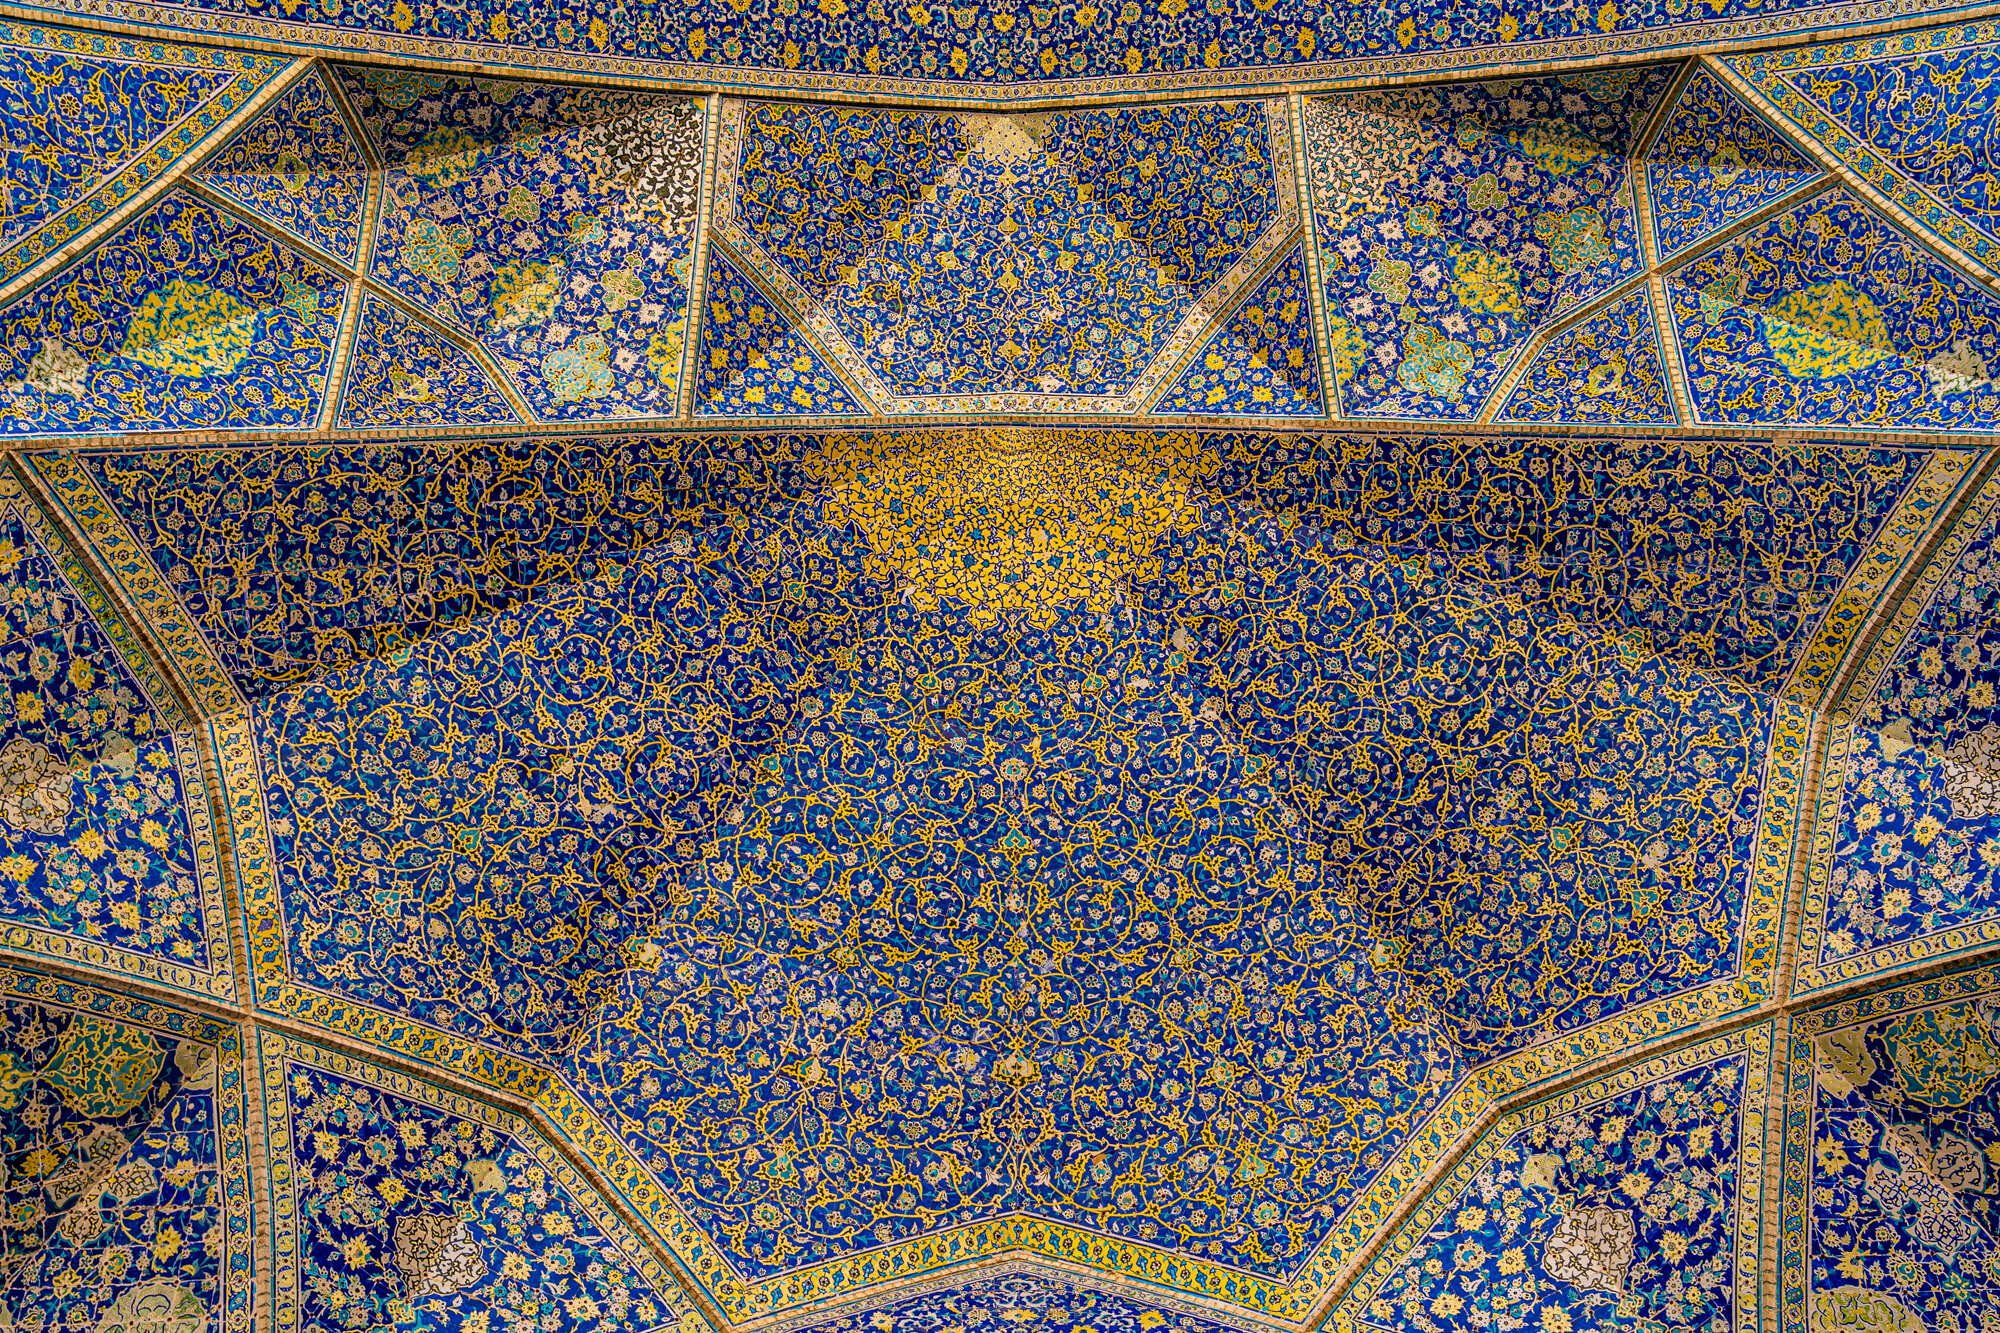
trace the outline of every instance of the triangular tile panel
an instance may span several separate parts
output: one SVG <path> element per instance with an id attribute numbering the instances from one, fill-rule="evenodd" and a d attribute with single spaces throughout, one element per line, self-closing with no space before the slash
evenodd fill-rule
<path id="1" fill-rule="evenodd" d="M 719 249 L 711 248 L 698 362 L 695 372 L 697 417 L 867 415 L 807 340 Z"/>
<path id="2" fill-rule="evenodd" d="M 340 428 L 488 425 L 518 423 L 518 416 L 481 367 L 465 351 L 371 291 L 365 298 L 338 419 Z"/>
<path id="3" fill-rule="evenodd" d="M 0 144 L 0 277 L 15 272 L 38 260 L 161 174 L 205 132 L 213 128 L 286 64 L 280 58 L 11 25 L 0 32 Z M 113 180 L 120 183 L 79 210 L 75 206 Z"/>
<path id="4" fill-rule="evenodd" d="M 1670 275 L 1666 286 L 1695 415 L 1704 424 L 1853 426 L 1882 430 L 1994 430 L 2000 423 L 2000 304 L 1843 190 L 1814 197 Z"/>
<path id="5" fill-rule="evenodd" d="M 1575 424 L 1675 425 L 1675 416 L 1647 292 L 1643 288 L 1556 337 L 1543 348 L 1500 414 L 1500 421 Z"/>
<path id="6" fill-rule="evenodd" d="M 123 433 L 142 430 L 306 428 L 316 423 L 345 299 L 345 282 L 311 261 L 189 193 L 176 190 L 82 259 L 0 313 L 0 435 Z"/>
<path id="7" fill-rule="evenodd" d="M 1995 189 L 1994 156 L 2000 149 L 2000 34 L 1989 21 L 1814 48 L 1753 54 L 1730 60 L 1733 68 L 1834 156 L 1943 240 L 1989 268 L 2000 267 L 2000 190 Z"/>
<path id="8" fill-rule="evenodd" d="M 1646 167 L 1658 253 L 1662 259 L 1671 259 L 1722 229 L 1825 175 L 1710 73 L 1700 69 L 1684 90 L 1669 120 L 1648 153 Z"/>
<path id="9" fill-rule="evenodd" d="M 1313 417 L 1325 415 L 1302 242 L 1286 254 L 1264 282 L 1209 341 L 1154 410 L 1158 414 L 1200 413 Z"/>
<path id="10" fill-rule="evenodd" d="M 290 234 L 352 264 L 358 257 L 366 189 L 366 161 L 321 74 L 315 68 L 205 163 L 197 174 L 201 182 Z"/>

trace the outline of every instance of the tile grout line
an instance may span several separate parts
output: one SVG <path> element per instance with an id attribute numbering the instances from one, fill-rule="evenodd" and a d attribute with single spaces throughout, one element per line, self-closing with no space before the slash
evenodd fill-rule
<path id="1" fill-rule="evenodd" d="M 1702 65 L 1763 118 L 1780 128 L 1790 143 L 1892 225 L 1930 251 L 1937 260 L 1989 296 L 2000 294 L 2000 276 L 1938 235 L 1860 175 L 1765 96 L 1725 60 L 1704 55 Z"/>
<path id="2" fill-rule="evenodd" d="M 721 95 L 713 94 L 703 100 L 703 161 L 696 217 L 693 224 L 687 309 L 684 325 L 682 361 L 677 391 L 679 420 L 692 422 L 696 409 L 695 381 L 699 373 L 697 363 L 701 335 L 706 325 L 706 300 L 710 230 L 716 182 L 715 172 L 720 143 Z"/>
<path id="3" fill-rule="evenodd" d="M 12 304 L 96 249 L 182 182 L 187 162 L 202 160 L 292 87 L 312 63 L 308 60 L 297 60 L 269 78 L 242 106 L 190 146 L 174 166 L 132 193 L 124 203 L 35 263 L 23 269 L 0 288 L 0 308 Z"/>
<path id="4" fill-rule="evenodd" d="M 1300 197 L 1302 235 L 1306 254 L 1307 283 L 1311 317 L 1320 369 L 1323 415 L 1330 419 L 1340 419 L 1344 395 L 1334 373 L 1331 323 L 1325 295 L 1318 238 L 1315 201 L 1306 149 L 1305 114 L 1305 96 L 1293 89 L 1287 95 L 1297 187 Z"/>

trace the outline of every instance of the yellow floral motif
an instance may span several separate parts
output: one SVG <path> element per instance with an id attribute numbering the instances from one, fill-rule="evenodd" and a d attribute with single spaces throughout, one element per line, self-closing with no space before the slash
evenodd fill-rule
<path id="1" fill-rule="evenodd" d="M 1880 312 L 1865 292 L 1858 291 L 1838 278 L 1789 293 L 1764 308 L 1761 322 L 1764 337 L 1778 362 L 1796 379 L 1821 379 L 1858 372 L 1896 354 Z"/>
<path id="2" fill-rule="evenodd" d="M 1172 523 L 1182 518 L 1199 456 L 1192 434 L 1079 437 L 1032 431 L 998 431 L 917 438 L 835 436 L 808 466 L 827 482 L 836 509 L 862 527 L 877 554 L 895 565 L 908 580 L 913 603 L 927 610 L 946 598 L 972 607 L 975 618 L 990 623 L 1004 610 L 1025 609 L 1041 624 L 1060 606 L 1081 601 L 1100 612 L 1114 605 L 1128 579 L 1148 575 L 1148 553 Z"/>
<path id="3" fill-rule="evenodd" d="M 200 377 L 233 373 L 248 354 L 260 333 L 260 315 L 226 292 L 186 279 L 173 279 L 166 286 L 148 293 L 134 312 L 120 354 L 175 377 Z"/>
<path id="4" fill-rule="evenodd" d="M 562 272 L 550 262 L 521 260 L 501 267 L 494 275 L 490 289 L 490 300 L 496 321 L 502 329 L 518 328 L 528 324 L 547 320 L 551 315 L 561 286 Z"/>
<path id="5" fill-rule="evenodd" d="M 1512 133 L 1511 138 L 1517 148 L 1538 166 L 1555 176 L 1568 175 L 1603 155 L 1603 148 L 1571 126 L 1559 121 L 1548 120 L 1536 122 Z"/>
<path id="6" fill-rule="evenodd" d="M 84 1013 L 76 1016 L 49 1062 L 45 1074 L 66 1105 L 80 1114 L 98 1119 L 122 1115 L 140 1104 L 162 1069 L 165 1053 L 145 1030 Z"/>
<path id="7" fill-rule="evenodd" d="M 402 264 L 413 273 L 444 284 L 453 281 L 460 271 L 464 254 L 471 241 L 471 232 L 462 223 L 445 227 L 428 217 L 418 216 L 409 225 L 400 254 Z"/>
<path id="8" fill-rule="evenodd" d="M 441 124 L 418 142 L 402 165 L 409 175 L 435 188 L 449 188 L 468 179 L 487 156 L 485 146 L 464 129 Z"/>
<path id="9" fill-rule="evenodd" d="M 1454 293 L 1463 308 L 1469 311 L 1500 314 L 1519 312 L 1522 308 L 1522 298 L 1511 260 L 1504 254 L 1482 250 L 1460 252 L 1453 258 Z"/>
<path id="10" fill-rule="evenodd" d="M 1811 1333 L 1923 1333 L 1927 1326 L 1923 1319 L 1904 1306 L 1896 1297 L 1857 1286 L 1814 1291 L 1811 1313 Z"/>
<path id="11" fill-rule="evenodd" d="M 1336 376 L 1342 383 L 1351 379 L 1366 359 L 1368 346 L 1360 331 L 1349 321 L 1337 315 L 1328 314 L 1330 353 Z"/>

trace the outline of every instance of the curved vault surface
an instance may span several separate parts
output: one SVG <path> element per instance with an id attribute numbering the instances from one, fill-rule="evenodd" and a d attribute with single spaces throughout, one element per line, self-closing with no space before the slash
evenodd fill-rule
<path id="1" fill-rule="evenodd" d="M 1583 24 L 1637 64 L 1468 71 L 1504 13 L 1306 19 L 1278 10 L 778 11 L 749 17 L 485 14 L 476 75 L 263 55 L 16 24 L 7 33 L 10 192 L 0 222 L 0 424 L 23 445 L 0 474 L 1 1297 L 14 1328 L 613 1330 L 1403 1330 L 1993 1333 L 2000 1056 L 2000 626 L 1990 202 L 1981 192 L 1994 31 L 1982 22 L 1672 61 L 1684 14 L 1549 10 L 1535 39 Z M 553 80 L 579 42 L 604 51 L 742 70 L 727 99 Z M 1244 69 L 1310 80 L 1393 43 L 1409 73 L 1450 52 L 1453 82 L 1282 94 Z M 884 108 L 870 94 L 1032 83 L 1089 96 L 1056 110 Z M 266 34 L 365 34 L 382 15 L 325 9 Z M 759 81 L 771 63 L 830 74 L 809 105 Z M 449 5 L 407 20 L 470 41 Z"/>
<path id="2" fill-rule="evenodd" d="M 1781 1204 L 1785 1123 L 1763 1107 L 1813 1068 L 1781 989 L 1854 963 L 1863 918 L 1877 968 L 1961 953 L 1986 921 L 1979 857 L 1984 543 L 1993 486 L 1971 451 L 1798 446 L 1015 429 L 572 442 L 38 453 L 28 475 L 176 649 L 172 676 L 214 715 L 183 742 L 215 763 L 181 770 L 218 898 L 229 864 L 249 957 L 242 984 L 216 953 L 174 975 L 182 989 L 227 999 L 241 983 L 262 1023 L 262 1123 L 300 1172 L 269 1214 L 305 1280 L 287 1318 L 343 1327 L 354 1309 L 495 1310 L 532 1299 L 562 1324 L 805 1321 L 828 1295 L 895 1323 L 908 1300 L 1017 1322 L 1120 1298 L 1092 1272 L 1140 1283 L 1133 1319 L 1376 1323 L 1464 1314 L 1487 1289 L 1547 1318 L 1732 1322 L 1761 1299 L 1743 1268 Z M 1876 840 L 1814 853 L 1800 936 L 1780 932 L 1814 714 L 1881 586 L 1908 583 L 1902 619 L 1868 648 L 1884 665 L 1839 702 L 1820 801 L 1847 791 Z M 157 964 L 107 927 L 130 913 L 65 907 L 75 876 L 40 898 L 42 954 L 86 948 L 140 980 Z M 1951 811 L 1888 813 L 1944 771 Z M 22 532 L 58 555 L 62 544 L 31 505 Z M 95 680 L 58 657 L 27 672 Z M 114 791 L 125 740 L 99 746 Z M 1932 876 L 1972 874 L 1935 902 Z"/>

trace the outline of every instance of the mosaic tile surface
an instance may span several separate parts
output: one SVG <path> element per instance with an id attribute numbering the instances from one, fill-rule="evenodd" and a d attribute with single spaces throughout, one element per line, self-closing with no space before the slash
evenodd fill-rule
<path id="1" fill-rule="evenodd" d="M 0 432 L 16 436 L 227 427 L 248 430 L 315 425 L 346 294 L 344 281 L 185 191 L 175 190 L 108 241 L 0 313 Z"/>
<path id="2" fill-rule="evenodd" d="M 940 1333 L 948 1327 L 992 1333 L 1009 1324 L 1039 1333 L 1062 1333 L 1079 1325 L 1109 1333 L 1141 1333 L 1158 1328 L 1178 1333 L 1221 1333 L 1229 1326 L 1185 1313 L 1172 1313 L 1120 1292 L 1099 1290 L 1034 1274 L 1022 1273 L 974 1280 L 890 1304 L 874 1312 L 847 1316 L 810 1325 L 811 1333 L 847 1333 L 866 1329 L 879 1333 Z"/>
<path id="3" fill-rule="evenodd" d="M 1303 246 L 1295 247 L 1196 356 L 1192 364 L 1155 407 L 1155 413 L 1201 413 L 1316 417 L 1325 415 Z"/>
<path id="4" fill-rule="evenodd" d="M 244 696 L 253 699 L 395 649 L 460 616 L 479 616 L 511 606 L 538 587 L 593 578 L 600 559 L 638 551 L 665 538 L 677 509 L 698 509 L 735 489 L 797 488 L 795 437 L 728 439 L 439 443 L 396 447 L 253 448 L 89 454 L 84 461 L 109 510 L 121 517 Z"/>
<path id="5" fill-rule="evenodd" d="M 464 1329 L 547 1325 L 556 1332 L 703 1328 L 668 1276 L 593 1192 L 523 1122 L 424 1083 L 266 1034 L 264 1088 L 267 1108 L 290 1146 L 278 1180 L 273 1229 L 279 1261 L 299 1277 L 276 1302 L 274 1324 L 285 1329 L 348 1330 L 358 1318 L 422 1319 Z"/>
<path id="6" fill-rule="evenodd" d="M 38 258 L 162 172 L 178 156 L 285 63 L 282 59 L 74 33 L 9 23 L 0 36 L 0 121 L 9 128 L 0 156 L 5 182 L 0 204 L 0 267 L 9 275 Z M 23 247 L 22 241 L 65 214 L 92 192 L 116 180 L 109 202 L 80 212 L 50 232 L 41 246 Z"/>
<path id="7" fill-rule="evenodd" d="M 201 183 L 335 258 L 352 265 L 358 258 L 368 165 L 317 66 L 205 162 L 196 174 Z"/>
<path id="8" fill-rule="evenodd" d="M 1306 153 L 1334 349 L 1356 368 L 1342 384 L 1343 412 L 1347 416 L 1466 421 L 1477 419 L 1483 402 L 1536 326 L 1636 272 L 1640 263 L 1628 159 L 1634 137 L 1673 78 L 1669 66 L 1600 74 L 1338 95 L 1308 100 L 1305 118 Z"/>
<path id="9" fill-rule="evenodd" d="M 488 347 L 539 419 L 566 421 L 673 415 L 681 367 L 703 138 L 699 105 L 684 98 L 356 68 L 342 71 L 345 86 L 386 164 L 384 208 L 375 243 L 372 276 Z"/>
<path id="10" fill-rule="evenodd" d="M 1740 1051 L 1643 1081 L 1630 1075 L 1507 1120 L 1472 1149 L 1439 1193 L 1428 1200 L 1345 1304 L 1362 1328 L 1448 1330 L 1495 1327 L 1586 1328 L 1652 1327 L 1723 1330 L 1735 1327 L 1739 1150 L 1746 1096 L 1746 1055 Z"/>
<path id="11" fill-rule="evenodd" d="M 1809 447 L 1753 445 L 1698 450 L 1635 440 L 1464 439 L 1421 435 L 1368 439 L 1334 435 L 1283 438 L 1216 434 L 1212 446 L 1221 459 L 1213 490 L 1244 505 L 1296 516 L 1340 538 L 1451 564 L 1453 579 L 1562 608 L 1582 623 L 1619 638 L 1630 632 L 1665 658 L 1769 692 L 1783 682 L 1838 590 L 1925 463 L 1922 453 L 1846 446 Z"/>
<path id="12" fill-rule="evenodd" d="M 348 367 L 338 424 L 344 428 L 518 424 L 518 415 L 475 360 L 449 340 L 374 293 L 365 293 L 356 340 Z"/>
<path id="13" fill-rule="evenodd" d="M 674 62 L 692 77 L 725 77 L 732 68 L 750 67 L 771 76 L 874 84 L 876 75 L 923 80 L 945 93 L 954 85 L 1005 85 L 1084 77 L 1179 75 L 1186 82 L 1231 70 L 1270 70 L 1342 58 L 1375 61 L 1383 71 L 1462 68 L 1468 59 L 1535 62 L 1553 41 L 1572 59 L 1701 42 L 1720 29 L 1738 39 L 1879 23 L 1881 12 L 1808 0 L 1722 0 L 1696 8 L 1674 0 L 1639 0 L 1621 7 L 1571 0 L 1534 8 L 1489 5 L 1469 9 L 1430 4 L 1329 11 L 1303 0 L 1275 0 L 1264 8 L 1211 7 L 1175 0 L 1021 9 L 999 4 L 942 8 L 866 3 L 799 4 L 797 0 L 714 0 L 638 12 L 601 10 L 569 0 L 525 0 L 500 8 L 454 2 L 425 8 L 399 0 L 368 0 L 330 12 L 287 9 L 283 0 L 191 1 L 183 13 L 224 13 L 305 30 L 314 39 L 395 50 L 407 43 L 457 42 L 467 58 L 532 58 L 537 50 L 557 53 L 567 61 L 648 58 Z"/>
<path id="14" fill-rule="evenodd" d="M 780 306 L 761 292 L 725 255 L 711 249 L 704 291 L 706 306 L 696 371 L 696 415 L 703 416 L 867 415 L 803 333 L 790 322 Z"/>
<path id="15" fill-rule="evenodd" d="M 1675 416 L 1649 297 L 1644 288 L 1562 333 L 1541 350 L 1497 418 L 1503 422 L 1560 422 L 1572 424 L 1675 424 Z"/>
<path id="16" fill-rule="evenodd" d="M 854 607 L 788 698 L 790 722 L 717 797 L 717 821 L 690 833 L 679 887 L 564 1070 L 570 1085 L 685 1204 L 737 1270 L 761 1275 L 1011 1209 L 1092 1222 L 1118 1236 L 1288 1275 L 1468 1066 L 1735 968 L 1741 878 L 1765 722 L 1742 695 L 1454 589 L 1445 570 L 1346 549 L 1223 504 L 1196 520 L 1167 501 L 1122 523 L 1159 571 L 1122 594 L 1117 571 L 1095 587 L 1012 534 L 1056 524 L 1061 495 L 1115 486 L 1085 444 L 1035 454 L 1023 443 L 1013 455 L 863 455 L 841 463 L 830 493 L 912 582 L 909 604 L 880 605 L 864 580 L 803 583 L 804 608 Z M 1115 439 L 1097 448 L 1172 492 L 1185 465 Z M 1570 961 L 1608 930 L 1638 948 L 1587 976 Z M 1012 477 L 1018 506 L 970 528 L 993 474 Z M 1519 681 L 1521 698 L 1480 693 L 1474 679 Z M 1115 494 L 1094 521 L 1102 534 L 1125 519 Z"/>
<path id="17" fill-rule="evenodd" d="M 249 1199 L 244 1144 L 244 1099 L 233 1031 L 211 1020 L 43 976 L 9 972 L 0 1006 L 0 1064 L 7 1090 L 0 1116 L 0 1151 L 9 1170 L 4 1190 L 10 1221 L 3 1242 L 10 1312 L 27 1325 L 120 1328 L 145 1318 L 176 1328 L 218 1327 L 247 1315 Z"/>
<path id="18" fill-rule="evenodd" d="M 1908 240 L 1843 190 L 1821 195 L 1671 274 L 1666 284 L 1696 415 L 1704 422 L 1846 425 L 1891 429 L 1991 430 L 2000 420 L 2000 393 L 1991 368 L 2000 365 L 2000 303 Z"/>
<path id="19" fill-rule="evenodd" d="M 1961 553 L 1947 559 L 1915 625 L 1860 706 L 1841 758 L 1844 782 L 1823 889 L 1816 895 L 1821 929 L 1809 936 L 1822 967 L 1898 945 L 1948 949 L 1953 932 L 1976 931 L 2000 917 L 2000 709 L 1994 701 L 2000 672 L 2000 515 L 1990 511 L 1977 518 Z"/>
<path id="20" fill-rule="evenodd" d="M 1994 1239 L 1990 1194 L 2000 1095 L 2000 1031 L 1996 1031 L 1993 977 L 1986 972 L 1903 993 L 1905 1012 L 1890 1016 L 1878 1000 L 1815 1016 L 1807 1037 L 1793 1041 L 1801 1106 L 1787 1122 L 1787 1213 L 1799 1219 L 1787 1233 L 1785 1328 L 1855 1326 L 1978 1333 L 2000 1306 L 2000 1246 Z"/>
<path id="21" fill-rule="evenodd" d="M 1943 239 L 1990 268 L 2000 259 L 2000 196 L 1995 193 L 1994 78 L 2000 71 L 2000 31 L 1988 22 L 1739 58 L 1730 63 L 1809 135 Z"/>
<path id="22" fill-rule="evenodd" d="M 1724 228 L 1795 191 L 1824 178 L 1825 173 L 1812 164 L 1706 69 L 1695 72 L 1647 153 L 1647 174 L 1658 255 L 1670 260 Z"/>
<path id="23" fill-rule="evenodd" d="M 1205 310 L 1197 302 L 1244 261 L 1256 262 L 1258 241 L 1285 215 L 1286 168 L 1273 137 L 1274 110 L 1261 102 L 1230 102 L 1019 116 L 977 116 L 759 104 L 748 106 L 730 207 L 734 224 L 822 316 L 857 365 L 907 410 L 995 410 L 999 395 L 1033 395 L 1053 410 L 1085 410 L 1105 399 L 1131 399 L 1184 320 Z"/>
<path id="24" fill-rule="evenodd" d="M 264 989 L 284 979 L 390 1010 L 526 1058 L 554 1061 L 594 1006 L 614 988 L 620 952 L 649 936 L 674 885 L 680 835 L 711 816 L 717 790 L 787 718 L 791 673 L 771 659 L 806 652 L 781 623 L 759 622 L 776 646 L 747 663 L 725 645 L 725 612 L 784 600 L 771 570 L 744 595 L 727 583 L 705 589 L 717 552 L 685 534 L 630 570 L 600 563 L 593 581 L 563 585 L 471 629 L 441 634 L 256 707 L 253 718 L 283 916 L 283 941 L 255 942 Z M 392 828 L 377 821 L 384 799 L 405 811 Z M 344 831 L 353 820 L 377 830 L 357 844 Z"/>
<path id="25" fill-rule="evenodd" d="M 9 944 L 64 956 L 64 944 L 95 945 L 201 973 L 223 966 L 214 851 L 208 842 L 205 791 L 193 736 L 173 730 L 185 724 L 158 675 L 145 665 L 128 631 L 112 620 L 101 594 L 17 496 L 0 508 L 0 677 L 4 684 L 4 723 L 0 729 L 0 920 L 34 933 Z"/>

